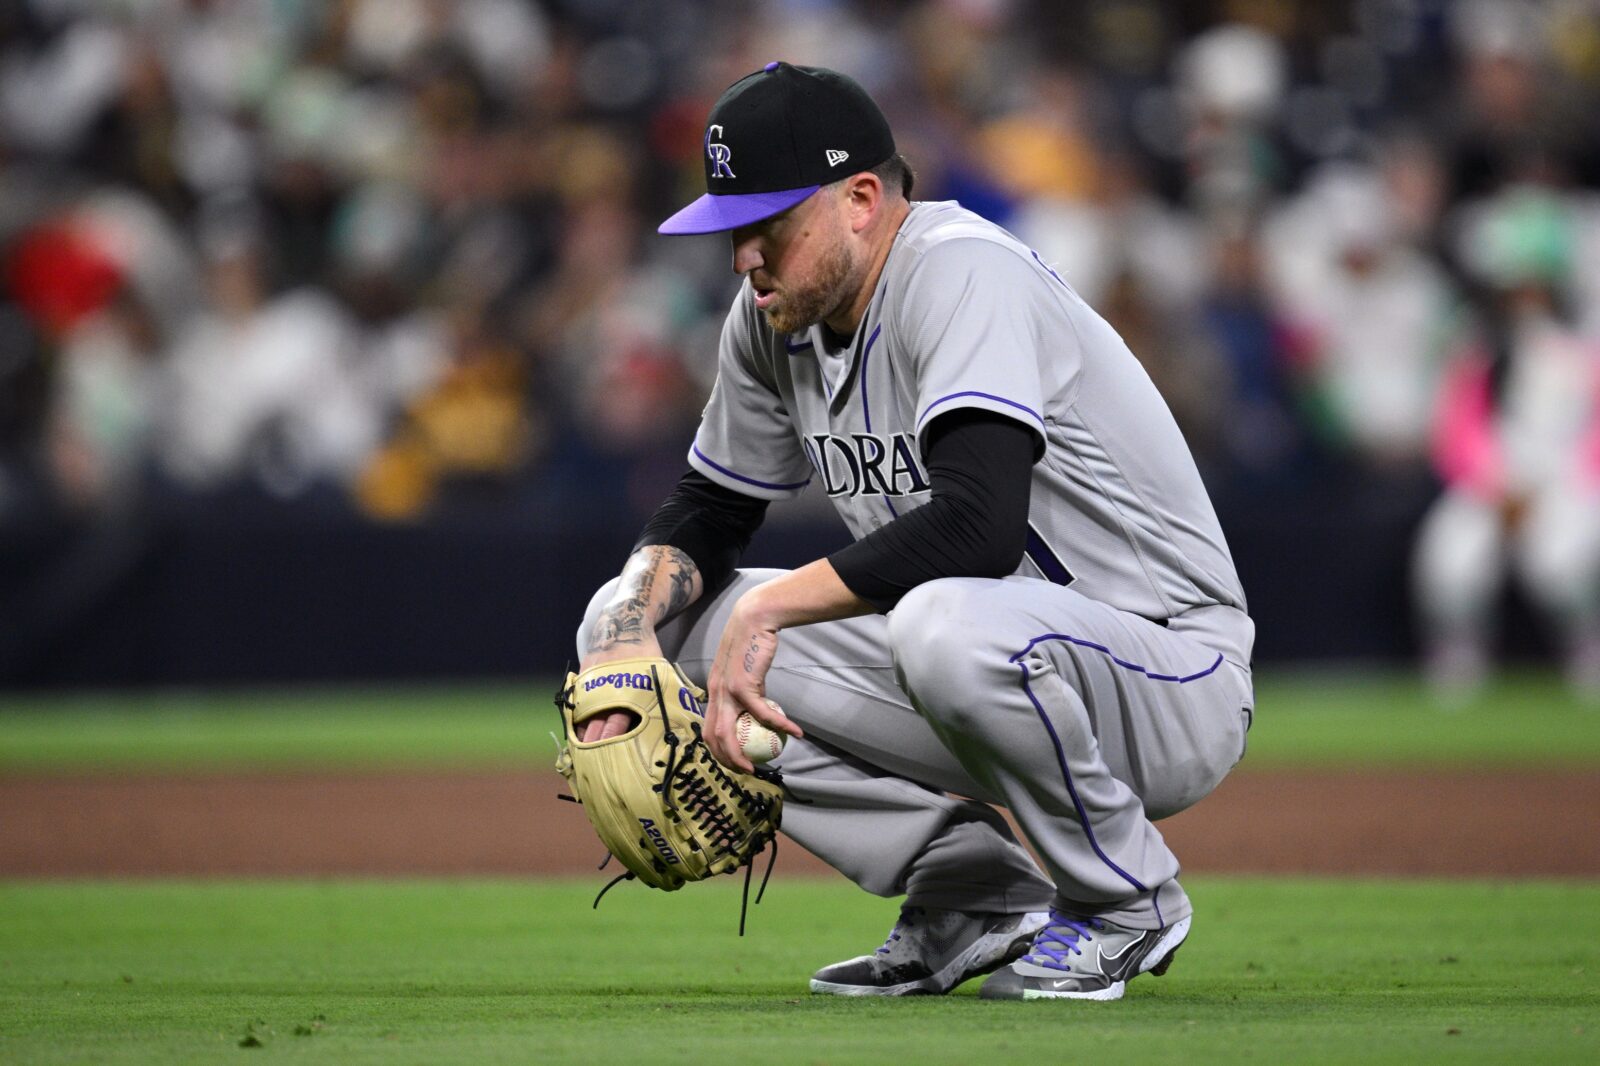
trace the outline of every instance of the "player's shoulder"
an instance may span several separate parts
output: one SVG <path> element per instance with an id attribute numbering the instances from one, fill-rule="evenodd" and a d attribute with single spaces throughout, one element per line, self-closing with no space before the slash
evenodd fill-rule
<path id="1" fill-rule="evenodd" d="M 953 201 L 925 202 L 913 202 L 900 232 L 901 240 L 908 250 L 918 254 L 926 254 L 949 245 L 969 245 L 973 242 L 1027 255 L 1027 249 L 1016 237 L 1002 227 Z"/>
<path id="2" fill-rule="evenodd" d="M 1037 258 L 1027 246 L 1003 228 L 952 201 L 938 202 L 915 202 L 900 231 L 887 270 L 891 295 L 899 299 L 915 298 L 919 293 L 943 299 L 945 287 L 958 288 L 964 293 L 1016 290 L 1042 281 L 1043 272 Z"/>
<path id="3" fill-rule="evenodd" d="M 906 272 L 922 272 L 935 265 L 956 267 L 970 273 L 974 264 L 1004 267 L 1008 263 L 1027 264 L 1032 253 L 1023 243 L 1002 227 L 963 207 L 956 201 L 914 202 L 897 238 Z"/>

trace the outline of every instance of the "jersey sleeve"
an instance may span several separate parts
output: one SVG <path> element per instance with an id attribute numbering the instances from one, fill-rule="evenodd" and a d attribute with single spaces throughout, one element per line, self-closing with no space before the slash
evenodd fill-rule
<path id="1" fill-rule="evenodd" d="M 765 500 L 785 499 L 798 494 L 810 480 L 811 468 L 770 367 L 763 367 L 758 356 L 747 292 L 741 291 L 724 324 L 720 342 L 718 374 L 687 460 L 694 469 L 723 487 Z"/>
<path id="2" fill-rule="evenodd" d="M 940 415 L 965 408 L 982 409 L 1019 422 L 1032 432 L 1039 452 L 1045 444 L 1043 359 L 1052 359 L 1052 376 L 1057 383 L 1076 372 L 1077 346 L 1075 337 L 1042 338 L 1037 302 L 1058 298 L 1047 286 L 1062 284 L 1040 265 L 1020 257 L 1015 250 L 985 239 L 943 241 L 927 250 L 912 269 L 899 310 L 899 335 L 906 339 L 916 375 L 916 433 L 926 453 L 928 425 Z"/>

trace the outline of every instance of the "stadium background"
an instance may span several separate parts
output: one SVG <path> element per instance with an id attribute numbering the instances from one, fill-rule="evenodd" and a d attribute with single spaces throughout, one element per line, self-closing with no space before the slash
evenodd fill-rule
<path id="1" fill-rule="evenodd" d="M 1400 659 L 1416 649 L 1407 589 L 1412 533 L 1436 490 L 1428 455 L 1432 401 L 1453 352 L 1495 343 L 1480 273 L 1463 253 L 1462 219 L 1512 186 L 1553 197 L 1566 235 L 1560 282 L 1574 322 L 1592 334 L 1599 320 L 1600 39 L 1590 2 L 1500 4 L 1375 0 L 1347 3 L 677 3 L 364 0 L 301 2 L 39 0 L 0 10 L 0 333 L 0 600 L 13 624 L 0 664 L 6 684 L 57 685 L 544 675 L 564 662 L 573 618 L 677 475 L 713 369 L 715 336 L 735 282 L 719 239 L 665 240 L 652 227 L 701 182 L 696 129 L 719 88 L 773 56 L 829 63 L 856 75 L 884 102 L 927 198 L 954 198 L 1017 230 L 1120 328 L 1167 396 L 1203 465 L 1260 624 L 1259 661 Z M 766 563 L 815 557 L 844 534 L 816 496 L 775 512 L 751 559 Z M 1526 614 L 1512 613 L 1511 651 L 1548 656 L 1552 644 Z"/>
<path id="2" fill-rule="evenodd" d="M 519 0 L 13 0 L 0 3 L 0 907 L 0 1053 L 5 1062 L 201 1061 L 263 1045 L 339 1061 L 694 1061 L 759 1053 L 764 1061 L 972 1061 L 1032 1041 L 1135 1060 L 1593 1060 L 1600 986 L 1600 713 L 1562 682 L 1556 633 L 1515 584 L 1505 592 L 1499 643 L 1515 665 L 1473 697 L 1439 705 L 1419 678 L 1410 580 L 1418 525 L 1442 490 L 1432 461 L 1435 407 L 1451 365 L 1515 357 L 1495 282 L 1519 270 L 1559 294 L 1565 328 L 1586 345 L 1600 334 L 1600 1 L 1206 2 Z M 973 1013 L 973 1003 L 842 1005 L 794 998 L 811 968 L 876 943 L 893 910 L 789 851 L 745 941 L 733 937 L 738 891 L 725 884 L 671 897 L 619 890 L 592 916 L 594 840 L 576 808 L 555 802 L 548 697 L 584 601 L 618 566 L 643 518 L 680 473 L 734 281 L 719 239 L 658 239 L 654 222 L 698 191 L 701 117 L 723 85 L 777 57 L 847 70 L 884 103 L 925 198 L 955 198 L 1019 232 L 1124 333 L 1174 408 L 1213 494 L 1260 628 L 1258 718 L 1245 764 L 1198 809 L 1165 823 L 1203 916 L 1186 961 L 1107 1015 Z M 828 551 L 844 535 L 825 500 L 813 494 L 773 511 L 749 559 L 784 565 Z M 1510 220 L 1508 244 L 1478 241 L 1484 217 Z"/>

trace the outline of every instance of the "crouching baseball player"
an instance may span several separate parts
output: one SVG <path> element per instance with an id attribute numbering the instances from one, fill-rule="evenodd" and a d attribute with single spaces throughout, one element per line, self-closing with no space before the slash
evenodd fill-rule
<path id="1" fill-rule="evenodd" d="M 905 898 L 898 922 L 877 951 L 818 970 L 811 991 L 847 995 L 941 994 L 982 973 L 984 998 L 1118 999 L 1133 976 L 1164 972 L 1192 926 L 1178 862 L 1153 823 L 1207 796 L 1243 754 L 1253 701 L 1249 664 L 1254 631 L 1223 535 L 1189 452 L 1162 399 L 1118 335 L 1024 244 L 954 203 L 909 202 L 913 179 L 878 108 L 856 83 L 830 70 L 773 63 L 730 86 L 710 112 L 703 143 L 708 193 L 661 225 L 663 234 L 731 233 L 733 269 L 745 279 L 722 330 L 719 374 L 681 480 L 647 525 L 621 575 L 597 594 L 579 631 L 580 669 L 560 699 L 569 735 L 562 765 L 609 847 L 642 879 L 664 888 L 746 864 L 776 826 L 869 892 Z M 789 572 L 734 569 L 770 501 L 792 496 L 817 478 L 854 536 L 850 546 Z M 642 811 L 618 803 L 598 772 L 572 770 L 612 752 L 647 784 Z M 759 778 L 737 736 L 755 721 L 787 737 L 786 747 Z M 995 809 L 1008 808 L 1044 864 L 1042 872 Z"/>

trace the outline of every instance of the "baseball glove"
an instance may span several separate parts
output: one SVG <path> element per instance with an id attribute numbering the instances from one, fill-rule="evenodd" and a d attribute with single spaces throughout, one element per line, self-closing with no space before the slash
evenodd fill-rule
<path id="1" fill-rule="evenodd" d="M 651 886 L 672 892 L 686 883 L 748 867 L 769 842 L 774 844 L 784 797 L 778 774 L 766 770 L 756 777 L 730 770 L 715 761 L 702 738 L 705 693 L 685 678 L 674 664 L 662 659 L 641 658 L 605 664 L 568 677 L 556 700 L 567 738 L 556 764 L 608 851 L 627 868 L 618 880 L 634 877 Z M 582 723 L 617 709 L 637 716 L 637 724 L 619 736 L 587 743 L 580 740 Z"/>

